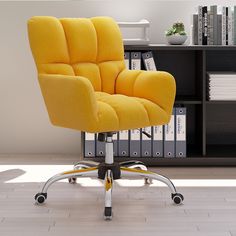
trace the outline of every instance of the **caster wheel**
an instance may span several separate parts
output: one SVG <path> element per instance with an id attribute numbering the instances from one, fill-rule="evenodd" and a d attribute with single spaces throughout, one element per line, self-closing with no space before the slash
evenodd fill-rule
<path id="1" fill-rule="evenodd" d="M 104 214 L 104 219 L 107 220 L 112 220 L 112 207 L 105 207 Z"/>
<path id="2" fill-rule="evenodd" d="M 152 179 L 144 177 L 146 178 L 144 178 L 145 184 L 146 185 L 152 184 Z"/>
<path id="3" fill-rule="evenodd" d="M 178 205 L 182 203 L 184 199 L 183 195 L 179 193 L 174 193 L 176 194 L 172 194 L 172 199 L 176 205 Z"/>
<path id="4" fill-rule="evenodd" d="M 41 204 L 44 203 L 47 198 L 47 193 L 37 193 L 35 196 L 35 200 L 37 204 Z"/>
<path id="5" fill-rule="evenodd" d="M 70 184 L 76 184 L 76 178 L 69 178 L 68 180 Z"/>

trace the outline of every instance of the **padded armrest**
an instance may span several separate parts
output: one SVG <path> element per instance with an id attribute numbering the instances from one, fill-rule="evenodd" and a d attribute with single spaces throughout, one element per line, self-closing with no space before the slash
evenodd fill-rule
<path id="1" fill-rule="evenodd" d="M 118 75 L 116 82 L 116 90 L 115 90 L 117 94 L 123 94 L 129 96 L 144 98 L 151 101 L 156 104 L 160 106 L 164 110 L 165 110 L 168 116 L 172 115 L 171 114 L 175 98 L 176 90 L 176 86 L 174 77 L 170 74 L 166 72 L 162 71 L 152 71 L 130 70 L 124 70 Z"/>
<path id="2" fill-rule="evenodd" d="M 81 130 L 86 127 L 88 127 L 88 130 L 92 128 L 92 124 L 98 119 L 97 110 L 98 112 L 97 103 L 95 97 L 94 90 L 89 80 L 83 77 L 79 76 L 58 75 L 52 74 L 39 74 L 39 77 L 38 77 L 40 85 L 49 115 L 51 121 L 54 125 Z"/>

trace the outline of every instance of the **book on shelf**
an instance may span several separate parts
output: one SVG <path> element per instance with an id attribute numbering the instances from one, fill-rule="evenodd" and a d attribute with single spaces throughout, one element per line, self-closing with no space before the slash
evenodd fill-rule
<path id="1" fill-rule="evenodd" d="M 208 81 L 207 79 L 208 84 L 208 88 L 207 86 L 208 92 L 208 98 L 210 101 L 219 100 L 224 100 L 222 101 L 229 100 L 236 100 L 236 72 L 208 72 L 207 75 Z"/>
<path id="2" fill-rule="evenodd" d="M 173 108 L 172 114 L 169 123 L 164 125 L 164 157 L 168 157 L 171 158 L 175 157 L 175 123 L 175 108 Z"/>
<path id="3" fill-rule="evenodd" d="M 207 29 L 208 33 L 207 42 L 208 45 L 216 45 L 218 44 L 217 39 L 217 6 L 215 5 L 211 6 L 210 5 L 210 10 L 208 12 L 208 20 Z"/>
<path id="4" fill-rule="evenodd" d="M 217 11 L 217 7 L 218 6 L 214 5 L 210 7 L 211 11 L 210 9 L 212 16 L 212 37 L 213 35 L 212 45 L 217 45 L 218 43 L 218 38 L 217 40 L 218 35 L 217 30 L 218 18 Z"/>
<path id="5" fill-rule="evenodd" d="M 83 152 L 85 157 L 95 157 L 95 145 L 96 135 L 93 133 L 84 133 L 84 148 Z"/>
<path id="6" fill-rule="evenodd" d="M 153 127 L 152 142 L 152 157 L 163 157 L 163 125 L 159 126 L 155 126 Z"/>
<path id="7" fill-rule="evenodd" d="M 236 45 L 236 6 L 232 7 L 225 6 L 219 7 L 216 4 L 211 6 L 198 6 L 197 14 L 193 14 L 192 18 L 193 30 L 192 41 L 194 45 Z"/>
<path id="8" fill-rule="evenodd" d="M 213 45 L 213 15 L 212 10 L 211 8 L 208 12 L 207 19 L 208 24 L 207 27 L 207 45 Z"/>
<path id="9" fill-rule="evenodd" d="M 149 71 L 155 71 L 157 70 L 155 62 L 152 51 L 147 52 L 143 53 L 142 52 L 142 57 L 144 64 L 146 70 Z"/>
<path id="10" fill-rule="evenodd" d="M 176 157 L 186 157 L 186 110 L 187 112 L 186 107 L 176 107 L 175 110 L 175 153 Z"/>
<path id="11" fill-rule="evenodd" d="M 121 157 L 128 157 L 129 155 L 129 131 L 127 130 L 121 130 L 123 131 L 119 131 L 118 146 L 118 156 Z"/>
<path id="12" fill-rule="evenodd" d="M 203 6 L 202 9 L 202 43 L 203 45 L 207 45 L 208 44 L 207 40 L 208 34 L 208 17 L 207 6 Z"/>
<path id="13" fill-rule="evenodd" d="M 118 133 L 114 133 L 113 136 L 113 151 L 114 157 L 117 157 L 118 155 Z"/>
<path id="14" fill-rule="evenodd" d="M 226 7 L 223 6 L 222 9 L 222 45 L 226 45 L 226 40 L 227 30 L 226 25 L 227 27 L 226 22 Z"/>
<path id="15" fill-rule="evenodd" d="M 130 63 L 130 69 L 133 70 L 141 70 L 141 52 L 131 52 Z"/>
<path id="16" fill-rule="evenodd" d="M 233 27 L 232 25 L 233 31 L 234 45 L 236 45 L 236 6 L 234 6 L 234 10 L 232 16 L 233 14 Z"/>
<path id="17" fill-rule="evenodd" d="M 217 45 L 222 45 L 222 15 L 218 14 L 217 14 L 217 31 L 216 29 L 217 33 Z"/>
<path id="18" fill-rule="evenodd" d="M 234 45 L 234 9 L 233 9 L 229 7 L 228 14 L 228 45 Z"/>
<path id="19" fill-rule="evenodd" d="M 199 44 L 198 39 L 199 39 L 198 34 L 198 19 L 199 15 L 197 14 L 193 14 L 193 23 L 192 21 L 193 28 L 192 37 L 192 41 L 194 45 L 198 45 Z"/>
<path id="20" fill-rule="evenodd" d="M 202 21 L 202 6 L 198 6 L 198 20 L 197 24 L 198 22 L 198 28 L 197 26 L 198 32 L 198 45 L 202 45 L 202 30 L 203 26 Z"/>
<path id="21" fill-rule="evenodd" d="M 124 52 L 124 60 L 126 68 L 126 69 L 130 69 L 130 52 Z"/>
<path id="22" fill-rule="evenodd" d="M 96 151 L 95 153 L 96 157 L 105 157 L 105 142 L 103 142 L 99 141 L 96 137 L 95 142 Z M 98 134 L 95 135 L 98 137 Z"/>
<path id="23" fill-rule="evenodd" d="M 130 157 L 140 157 L 141 155 L 141 134 L 140 129 L 129 130 L 130 135 L 129 138 L 130 136 L 129 143 Z"/>
<path id="24" fill-rule="evenodd" d="M 142 133 L 141 134 L 141 148 L 142 152 L 141 153 L 142 157 L 151 157 L 152 155 L 152 138 L 148 137 L 146 134 Z M 152 136 L 152 131 L 152 127 L 146 127 L 142 128 L 143 131 L 150 135 L 151 137 Z"/>

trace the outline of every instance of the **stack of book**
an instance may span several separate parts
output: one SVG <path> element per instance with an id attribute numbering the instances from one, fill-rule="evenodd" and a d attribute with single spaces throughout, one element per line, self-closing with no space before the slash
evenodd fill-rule
<path id="1" fill-rule="evenodd" d="M 208 96 L 210 101 L 215 100 L 236 100 L 236 72 L 208 72 Z"/>
<path id="2" fill-rule="evenodd" d="M 215 5 L 209 7 L 205 6 L 198 6 L 198 13 L 193 15 L 193 31 L 192 36 L 193 44 L 198 45 L 236 45 L 236 5 L 232 8 L 223 6 L 224 7 L 218 7 Z"/>

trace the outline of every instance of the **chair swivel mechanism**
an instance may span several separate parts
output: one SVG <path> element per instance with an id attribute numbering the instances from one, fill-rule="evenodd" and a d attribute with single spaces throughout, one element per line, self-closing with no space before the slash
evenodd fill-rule
<path id="1" fill-rule="evenodd" d="M 112 194 L 113 180 L 133 176 L 144 178 L 146 185 L 153 179 L 158 180 L 166 184 L 171 192 L 171 198 L 175 204 L 182 204 L 183 196 L 177 192 L 175 186 L 168 178 L 148 170 L 144 163 L 139 161 L 131 161 L 116 163 L 113 156 L 113 134 L 119 131 L 167 124 L 171 117 L 176 91 L 175 81 L 172 75 L 163 71 L 153 71 L 129 70 L 125 68 L 124 55 L 124 48 L 120 29 L 114 20 L 109 17 L 77 18 L 59 18 L 44 16 L 35 16 L 28 20 L 28 32 L 30 45 L 37 69 L 39 82 L 50 120 L 53 125 L 91 133 L 99 133 L 99 141 L 105 141 L 105 162 L 101 163 L 90 161 L 81 161 L 75 164 L 73 170 L 62 172 L 49 179 L 44 185 L 41 192 L 35 195 L 35 203 L 42 204 L 47 198 L 48 188 L 57 181 L 68 178 L 71 183 L 76 183 L 76 178 L 87 176 L 94 177 L 104 180 L 105 196 L 105 202 L 104 219 L 112 219 Z"/>

